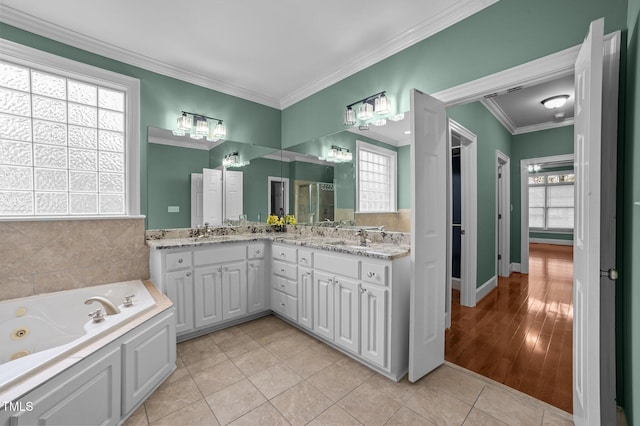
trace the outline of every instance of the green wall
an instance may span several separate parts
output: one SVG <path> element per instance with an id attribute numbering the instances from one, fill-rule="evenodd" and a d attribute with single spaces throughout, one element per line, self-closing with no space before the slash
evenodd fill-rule
<path id="1" fill-rule="evenodd" d="M 527 0 L 503 0 L 454 25 L 307 98 L 282 111 L 282 146 L 285 148 L 316 137 L 340 131 L 343 127 L 343 110 L 346 105 L 373 93 L 383 90 L 390 96 L 394 112 L 409 111 L 409 90 L 416 87 L 426 93 L 432 93 L 494 73 L 579 44 L 583 41 L 590 22 L 604 16 L 606 33 L 626 27 L 627 0 L 542 0 L 534 2 Z"/>
<path id="2" fill-rule="evenodd" d="M 640 283 L 640 205 L 635 203 L 640 203 L 640 44 L 639 40 L 640 22 L 640 0 L 629 0 L 628 11 L 628 31 L 626 69 L 626 89 L 620 93 L 626 94 L 626 105 L 625 118 L 626 124 L 624 145 L 620 147 L 624 178 L 622 191 L 617 192 L 622 198 L 622 226 L 619 228 L 618 237 L 622 242 L 622 261 L 621 282 L 617 294 L 617 311 L 622 313 L 621 318 L 622 337 L 618 348 L 622 348 L 623 369 L 618 365 L 618 380 L 622 382 L 623 394 L 622 402 L 630 425 L 636 423 L 640 423 L 640 355 Z"/>
<path id="3" fill-rule="evenodd" d="M 513 208 L 511 215 L 511 262 L 520 263 L 521 259 L 521 235 L 520 231 L 521 221 L 521 213 L 520 202 L 521 194 L 520 161 L 526 159 L 568 154 L 572 154 L 574 150 L 574 126 L 565 126 L 557 128 L 511 136 L 511 191 L 510 195 Z M 538 236 L 534 238 L 547 238 L 572 240 L 573 236 L 569 234 L 556 234 L 544 233 L 543 236 Z"/>
<path id="4" fill-rule="evenodd" d="M 261 222 L 266 222 L 268 211 L 269 202 L 268 197 L 268 177 L 271 176 L 280 177 L 278 176 L 288 177 L 289 173 L 287 168 L 283 167 L 281 161 L 262 158 L 251 160 L 251 165 L 237 170 L 243 171 L 243 209 L 245 213 L 250 221 L 257 221 L 259 213 Z"/>
<path id="5" fill-rule="evenodd" d="M 473 133 L 477 136 L 477 199 L 479 200 L 477 212 L 477 286 L 480 286 L 495 276 L 495 269 L 497 264 L 495 243 L 496 197 L 495 185 L 496 179 L 496 149 L 510 157 L 511 147 L 511 135 L 479 101 L 470 104 L 453 107 L 447 110 L 448 116 Z"/>
<path id="6" fill-rule="evenodd" d="M 140 170 L 141 214 L 147 215 L 146 228 L 168 228 L 190 226 L 190 191 L 188 184 L 190 173 L 200 170 L 204 164 L 201 156 L 207 156 L 206 151 L 197 152 L 191 149 L 168 149 L 165 145 L 147 144 L 147 126 L 172 129 L 181 110 L 186 110 L 224 119 L 227 127 L 227 137 L 232 140 L 247 142 L 278 148 L 281 144 L 281 114 L 279 110 L 168 77 L 47 39 L 0 22 L 0 37 L 31 47 L 84 63 L 140 79 Z M 167 214 L 167 205 L 179 205 L 180 213 Z"/>

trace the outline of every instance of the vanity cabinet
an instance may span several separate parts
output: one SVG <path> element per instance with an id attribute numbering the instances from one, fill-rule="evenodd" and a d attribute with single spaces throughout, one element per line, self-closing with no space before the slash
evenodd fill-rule
<path id="1" fill-rule="evenodd" d="M 295 247 L 275 243 L 272 245 L 271 274 L 272 295 L 271 302 L 272 310 L 296 322 L 298 321 L 298 271 L 297 267 L 298 253 Z"/>
<path id="2" fill-rule="evenodd" d="M 152 250 L 150 256 L 151 278 L 155 285 L 173 301 L 177 311 L 177 335 L 182 336 L 216 327 L 228 321 L 240 319 L 249 315 L 263 312 L 269 309 L 268 294 L 266 283 L 267 268 L 264 262 L 265 242 L 255 243 L 229 243 L 222 245 L 208 245 L 199 247 L 159 250 Z"/>
<path id="3" fill-rule="evenodd" d="M 314 280 L 313 269 L 299 266 L 298 269 L 298 278 L 297 282 L 298 286 L 298 324 L 312 331 L 314 327 L 314 320 L 313 316 L 314 308 Z"/>

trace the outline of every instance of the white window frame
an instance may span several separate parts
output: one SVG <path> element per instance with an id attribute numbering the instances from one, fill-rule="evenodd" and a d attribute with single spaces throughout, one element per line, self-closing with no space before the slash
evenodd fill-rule
<path id="1" fill-rule="evenodd" d="M 544 216 L 545 228 L 533 227 L 529 227 L 530 232 L 551 233 L 564 233 L 571 234 L 575 231 L 571 228 L 548 228 L 547 223 L 547 211 L 549 207 L 547 205 L 547 188 L 567 185 L 573 186 L 575 192 L 575 182 L 568 182 L 548 183 L 548 175 L 575 174 L 575 170 L 571 169 L 545 172 L 529 173 L 528 177 L 537 176 L 545 176 L 545 184 L 529 184 L 527 177 L 527 191 L 532 187 L 545 187 L 545 197 L 544 195 L 545 203 L 544 209 L 545 211 Z M 529 201 L 528 210 L 532 209 Z"/>
<path id="2" fill-rule="evenodd" d="M 397 212 L 397 152 L 359 140 L 356 140 L 356 157 L 355 161 L 356 181 L 356 213 L 393 213 Z M 390 210 L 386 211 L 364 211 L 360 209 L 361 200 L 360 195 L 360 180 L 359 161 L 361 149 L 372 152 L 377 154 L 386 156 L 390 158 L 390 177 L 391 181 L 390 188 Z"/>
<path id="3" fill-rule="evenodd" d="M 4 216 L 0 217 L 0 221 L 34 220 L 32 221 L 54 220 L 107 219 L 118 219 L 136 217 L 140 217 L 140 81 L 136 78 L 131 77 L 69 59 L 0 38 L 0 59 L 5 61 L 59 75 L 68 78 L 74 79 L 125 92 L 125 138 L 126 142 L 125 153 L 125 178 L 126 186 L 125 213 L 121 215 L 56 215 Z"/>

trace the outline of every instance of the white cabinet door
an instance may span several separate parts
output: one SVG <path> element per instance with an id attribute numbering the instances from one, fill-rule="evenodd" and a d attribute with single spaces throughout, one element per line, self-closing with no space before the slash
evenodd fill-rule
<path id="1" fill-rule="evenodd" d="M 313 300 L 313 320 L 314 331 L 319 335 L 331 340 L 334 340 L 334 285 L 333 276 L 325 273 L 316 271 L 313 278 L 314 285 Z"/>
<path id="2" fill-rule="evenodd" d="M 247 282 L 246 261 L 226 264 L 222 266 L 222 289 L 223 311 L 223 319 L 226 320 L 242 316 L 247 314 Z"/>
<path id="3" fill-rule="evenodd" d="M 380 287 L 364 285 L 361 285 L 360 295 L 361 323 L 361 355 L 374 363 L 386 368 L 387 329 L 386 329 L 388 310 L 387 311 L 388 290 Z"/>
<path id="4" fill-rule="evenodd" d="M 70 377 L 68 375 L 60 376 L 29 393 L 25 399 L 21 401 L 24 407 L 30 401 L 33 406 L 33 411 L 22 411 L 12 416 L 9 424 L 16 425 L 114 425 L 119 423 L 121 416 L 121 359 L 120 348 L 118 346 L 106 355 Z"/>
<path id="5" fill-rule="evenodd" d="M 313 329 L 313 273 L 311 269 L 299 267 L 298 272 L 298 323 L 303 326 L 309 329 Z"/>
<path id="6" fill-rule="evenodd" d="M 262 311 L 266 309 L 268 305 L 267 302 L 267 280 L 264 260 L 252 260 L 248 262 L 248 295 L 249 301 L 248 308 L 250 313 Z"/>
<path id="7" fill-rule="evenodd" d="M 190 331 L 194 328 L 194 308 L 193 285 L 193 279 L 191 269 L 166 273 L 166 295 L 173 301 L 176 311 L 176 332 L 178 334 Z"/>
<path id="8" fill-rule="evenodd" d="M 334 339 L 335 343 L 358 354 L 360 341 L 359 338 L 359 287 L 357 282 L 341 277 L 335 277 L 333 281 L 334 283 L 334 322 L 335 328 Z"/>
<path id="9" fill-rule="evenodd" d="M 144 330 L 127 338 L 122 344 L 123 374 L 122 415 L 126 415 L 144 399 L 172 371 L 176 363 L 176 339 L 174 314 L 164 315 L 153 324 L 146 326 Z"/>
<path id="10" fill-rule="evenodd" d="M 196 268 L 194 271 L 195 280 L 194 285 L 194 301 L 195 327 L 202 327 L 218 323 L 223 320 L 222 307 L 222 266 L 211 266 L 207 267 Z"/>

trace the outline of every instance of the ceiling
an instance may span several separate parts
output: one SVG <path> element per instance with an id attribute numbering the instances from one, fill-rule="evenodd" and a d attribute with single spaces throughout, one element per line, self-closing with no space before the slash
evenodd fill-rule
<path id="1" fill-rule="evenodd" d="M 498 0 L 403 0 L 400 6 L 388 0 L 370 0 L 365 3 L 328 0 L 322 2 L 245 0 L 193 0 L 186 3 L 164 0 L 119 0 L 97 1 L 61 0 L 1 0 L 0 5 L 0 21 L 111 58 L 229 94 L 278 108 L 284 108 L 467 17 L 492 4 Z"/>

